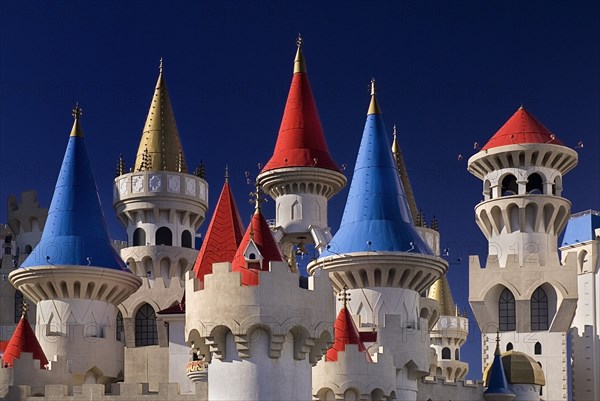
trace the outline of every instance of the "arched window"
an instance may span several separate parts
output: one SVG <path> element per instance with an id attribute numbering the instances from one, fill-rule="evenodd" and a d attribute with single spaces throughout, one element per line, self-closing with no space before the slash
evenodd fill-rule
<path id="1" fill-rule="evenodd" d="M 530 303 L 531 309 L 531 330 L 548 330 L 549 325 L 548 322 L 548 298 L 545 291 L 539 286 L 532 295 Z"/>
<path id="2" fill-rule="evenodd" d="M 32 246 L 28 244 L 28 245 L 25 246 L 24 251 L 25 254 L 31 254 L 32 250 Z"/>
<path id="3" fill-rule="evenodd" d="M 506 351 L 509 351 L 513 350 L 513 345 L 510 341 L 509 343 L 507 343 L 506 347 Z"/>
<path id="4" fill-rule="evenodd" d="M 158 345 L 158 338 L 155 313 L 154 309 L 148 304 L 144 304 L 137 312 L 135 318 L 135 342 L 136 346 L 141 346 Z"/>
<path id="5" fill-rule="evenodd" d="M 133 236 L 133 246 L 145 246 L 146 244 L 146 234 L 143 228 L 138 228 L 134 231 Z"/>
<path id="6" fill-rule="evenodd" d="M 459 360 L 460 358 L 460 352 L 458 348 L 456 348 L 455 351 L 455 360 Z"/>
<path id="7" fill-rule="evenodd" d="M 190 248 L 192 248 L 192 237 L 190 232 L 186 230 L 182 232 L 181 237 L 181 247 Z"/>
<path id="8" fill-rule="evenodd" d="M 448 347 L 444 347 L 442 350 L 442 359 L 449 360 L 451 359 L 451 352 L 449 348 Z"/>
<path id="9" fill-rule="evenodd" d="M 160 227 L 156 232 L 156 242 L 155 240 L 156 245 L 172 245 L 172 233 L 170 229 L 166 227 Z"/>
<path id="10" fill-rule="evenodd" d="M 506 288 L 502 291 L 500 296 L 498 304 L 499 320 L 499 331 L 514 331 L 516 327 L 515 299 L 511 291 Z"/>
<path id="11" fill-rule="evenodd" d="M 18 323 L 22 316 L 23 308 L 23 304 L 24 298 L 22 293 L 18 290 L 16 290 L 14 300 L 15 301 L 14 306 L 14 323 Z"/>
<path id="12" fill-rule="evenodd" d="M 541 355 L 542 353 L 542 346 L 540 342 L 536 342 L 535 346 L 534 347 L 534 354 L 537 355 Z"/>
<path id="13" fill-rule="evenodd" d="M 121 312 L 122 311 L 119 311 L 116 318 L 116 341 L 124 341 L 124 327 L 123 316 Z"/>
<path id="14" fill-rule="evenodd" d="M 553 195 L 560 196 L 561 196 L 562 190 L 562 178 L 561 176 L 557 176 L 554 181 L 553 190 Z"/>
<path id="15" fill-rule="evenodd" d="M 501 196 L 506 196 L 517 195 L 518 193 L 518 185 L 516 177 L 510 174 L 503 178 L 501 188 Z"/>
<path id="16" fill-rule="evenodd" d="M 484 200 L 488 200 L 492 198 L 491 193 L 491 185 L 490 181 L 486 179 L 484 182 L 484 191 L 483 189 Z"/>
<path id="17" fill-rule="evenodd" d="M 526 193 L 529 194 L 543 194 L 543 182 L 542 177 L 538 174 L 536 173 L 532 173 L 528 178 L 528 180 L 526 186 Z"/>

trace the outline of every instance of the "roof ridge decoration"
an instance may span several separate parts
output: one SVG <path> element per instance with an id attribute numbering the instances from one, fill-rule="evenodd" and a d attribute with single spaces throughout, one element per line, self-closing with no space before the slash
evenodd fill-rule
<path id="1" fill-rule="evenodd" d="M 80 123 L 82 111 L 77 104 L 73 112 L 74 121 L 48 213 L 47 220 L 39 243 L 20 267 L 67 265 L 104 267 L 119 270 L 128 270 L 124 262 L 111 245 L 94 176 L 90 164 Z"/>
<path id="2" fill-rule="evenodd" d="M 159 74 L 144 127 L 135 162 L 134 171 L 170 171 L 187 173 L 187 167 L 173 111 L 163 70 L 163 61 L 161 57 L 159 67 Z"/>
<path id="3" fill-rule="evenodd" d="M 547 144 L 564 145 L 557 137 L 537 119 L 522 106 L 521 106 L 490 139 L 482 149 L 483 151 L 502 146 L 517 144 Z"/>
<path id="4" fill-rule="evenodd" d="M 408 205 L 407 197 L 401 183 L 397 168 L 390 149 L 391 147 L 382 116 L 378 113 L 369 113 L 367 117 L 345 208 L 339 229 L 320 258 L 334 254 L 371 251 L 400 252 L 412 252 L 433 255 L 433 252 L 417 232 Z M 378 106 L 374 109 L 373 104 L 377 105 L 375 91 L 372 89 L 369 110 L 380 110 Z"/>
<path id="5" fill-rule="evenodd" d="M 305 59 L 302 51 L 303 39 L 298 36 L 292 81 L 284 111 L 273 155 L 263 168 L 262 172 L 287 167 L 316 167 L 341 172 L 329 152 L 320 120 L 317 108 L 308 77 Z"/>
<path id="6" fill-rule="evenodd" d="M 13 366 L 15 359 L 20 359 L 20 357 L 23 352 L 32 353 L 34 361 L 39 359 L 40 369 L 44 369 L 44 366 L 48 364 L 48 361 L 38 340 L 27 318 L 27 305 L 24 299 L 23 304 L 22 315 L 6 347 L 3 354 L 3 362 L 9 366 Z"/>
<path id="7" fill-rule="evenodd" d="M 214 212 L 207 230 L 204 240 L 193 268 L 196 278 L 203 282 L 205 274 L 212 274 L 212 264 L 219 262 L 232 262 L 238 247 L 243 237 L 243 225 L 229 184 L 227 168 L 226 169 L 225 181 Z"/>

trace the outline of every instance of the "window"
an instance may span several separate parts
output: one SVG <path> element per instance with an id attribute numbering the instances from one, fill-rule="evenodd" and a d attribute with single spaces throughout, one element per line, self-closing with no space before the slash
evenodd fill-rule
<path id="1" fill-rule="evenodd" d="M 537 355 L 541 355 L 542 353 L 542 346 L 540 342 L 536 342 L 535 346 L 534 347 L 534 354 Z"/>
<path id="2" fill-rule="evenodd" d="M 133 236 L 133 246 L 145 246 L 146 244 L 146 234 L 143 228 L 138 228 L 134 231 Z"/>
<path id="3" fill-rule="evenodd" d="M 122 311 L 119 311 L 116 318 L 116 341 L 124 341 L 124 327 L 123 316 L 121 312 Z"/>
<path id="4" fill-rule="evenodd" d="M 458 348 L 456 349 L 455 350 L 455 360 L 460 360 L 460 352 Z"/>
<path id="5" fill-rule="evenodd" d="M 515 176 L 510 174 L 503 178 L 501 188 L 501 196 L 506 196 L 517 195 L 518 193 L 518 184 Z"/>
<path id="6" fill-rule="evenodd" d="M 186 230 L 182 232 L 181 239 L 181 247 L 190 248 L 192 248 L 192 237 L 190 232 Z"/>
<path id="7" fill-rule="evenodd" d="M 162 227 L 157 230 L 156 235 L 156 242 L 155 240 L 156 245 L 167 245 L 171 246 L 172 244 L 172 233 L 170 229 L 166 227 Z"/>
<path id="8" fill-rule="evenodd" d="M 534 292 L 531 298 L 530 304 L 531 308 L 531 329 L 536 331 L 543 330 L 548 330 L 548 298 L 545 291 L 539 286 Z"/>
<path id="9" fill-rule="evenodd" d="M 528 180 L 526 186 L 526 193 L 529 194 L 543 194 L 543 182 L 542 177 L 538 174 L 536 173 L 532 173 L 528 178 Z"/>
<path id="10" fill-rule="evenodd" d="M 23 306 L 24 298 L 22 292 L 21 292 L 17 290 L 15 293 L 14 301 L 15 299 L 14 308 L 14 322 L 17 323 L 19 322 L 22 316 L 23 310 Z"/>
<path id="11" fill-rule="evenodd" d="M 448 360 L 451 359 L 451 352 L 449 348 L 448 347 L 444 347 L 442 350 L 442 359 Z"/>
<path id="12" fill-rule="evenodd" d="M 510 351 L 514 349 L 512 348 L 514 348 L 512 343 L 510 342 L 508 343 L 507 343 L 506 347 L 506 351 Z"/>
<path id="13" fill-rule="evenodd" d="M 499 331 L 512 331 L 516 330 L 516 326 L 515 299 L 512 293 L 506 287 L 502 292 L 500 296 L 498 305 L 499 311 Z"/>
<path id="14" fill-rule="evenodd" d="M 135 342 L 136 346 L 141 346 L 158 345 L 158 338 L 155 313 L 154 309 L 148 304 L 144 304 L 137 312 L 135 318 Z"/>

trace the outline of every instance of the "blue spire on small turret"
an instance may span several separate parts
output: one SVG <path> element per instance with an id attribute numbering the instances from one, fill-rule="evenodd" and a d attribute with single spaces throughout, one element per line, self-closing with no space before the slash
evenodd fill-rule
<path id="1" fill-rule="evenodd" d="M 499 333 L 497 333 L 496 348 L 493 361 L 487 377 L 487 388 L 484 393 L 484 398 L 489 399 L 485 396 L 490 396 L 503 395 L 507 397 L 512 396 L 514 399 L 514 393 L 510 390 L 503 366 L 501 354 L 499 348 Z"/>
<path id="2" fill-rule="evenodd" d="M 373 79 L 371 90 L 371 100 L 348 197 L 340 227 L 321 256 L 343 253 L 373 251 L 402 252 L 410 252 L 433 255 L 432 251 L 415 229 L 408 205 L 407 198 L 401 183 L 396 165 L 394 161 L 388 136 L 386 132 L 380 108 L 375 97 L 375 88 Z"/>
<path id="3" fill-rule="evenodd" d="M 49 210 L 47 219 L 40 242 L 20 267 L 60 265 L 94 266 L 127 271 L 126 265 L 111 245 L 94 177 L 91 169 L 79 120 L 82 113 L 77 105 L 72 113 L 75 118 Z"/>

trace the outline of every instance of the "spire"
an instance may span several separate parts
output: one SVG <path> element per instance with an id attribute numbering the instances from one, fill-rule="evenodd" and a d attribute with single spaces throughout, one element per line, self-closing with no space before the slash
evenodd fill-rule
<path id="1" fill-rule="evenodd" d="M 80 112 L 76 113 L 76 135 L 71 134 L 64 157 L 40 242 L 20 267 L 71 265 L 104 267 L 121 270 L 126 270 L 125 264 L 111 245 L 108 234 L 96 184 L 87 153 L 83 136 L 78 134 L 81 130 L 79 126 Z"/>
<path id="2" fill-rule="evenodd" d="M 158 78 L 139 146 L 135 163 L 134 171 L 171 171 L 178 172 L 180 166 L 183 172 L 187 172 L 185 160 L 176 124 L 166 83 L 163 74 L 163 62 L 161 57 L 159 68 L 159 74 Z M 144 161 L 144 152 L 147 150 L 148 157 Z"/>
<path id="3" fill-rule="evenodd" d="M 343 305 L 334 323 L 334 345 L 327 351 L 325 359 L 326 362 L 338 360 L 338 352 L 344 352 L 346 348 L 346 345 L 351 344 L 357 345 L 359 351 L 364 352 L 367 361 L 372 362 L 370 355 L 369 355 L 365 346 L 360 337 L 358 330 L 355 325 L 351 315 L 347 308 L 347 302 L 350 298 L 346 287 L 339 293 L 339 299 L 343 301 Z"/>
<path id="4" fill-rule="evenodd" d="M 506 400 L 512 400 L 516 396 L 510 390 L 503 366 L 499 345 L 500 341 L 499 337 L 499 333 L 497 333 L 496 344 L 496 348 L 492 364 L 487 373 L 485 384 L 487 388 L 484 392 L 484 398 L 491 400 L 499 399 Z M 496 398 L 497 395 L 502 395 L 502 398 Z"/>
<path id="5" fill-rule="evenodd" d="M 371 79 L 370 88 L 370 92 L 371 98 L 369 107 L 367 115 L 376 114 L 382 114 L 381 110 L 378 103 L 376 96 L 376 91 L 375 79 L 373 78 Z"/>
<path id="6" fill-rule="evenodd" d="M 517 144 L 548 144 L 565 145 L 559 140 L 540 122 L 522 106 L 521 106 L 499 130 L 492 137 L 482 149 L 483 151 L 501 146 Z"/>
<path id="7" fill-rule="evenodd" d="M 14 359 L 20 359 L 22 352 L 33 353 L 33 360 L 39 360 L 39 366 L 41 370 L 49 363 L 42 349 L 28 320 L 26 312 L 27 310 L 27 306 L 24 301 L 23 310 L 23 314 L 8 343 L 2 357 L 4 363 L 14 367 Z"/>
<path id="8" fill-rule="evenodd" d="M 196 261 L 194 265 L 193 270 L 196 276 L 200 281 L 204 281 L 204 275 L 212 273 L 212 264 L 219 262 L 232 262 L 237 249 L 243 237 L 243 227 L 235 201 L 231 192 L 228 180 L 226 179 L 224 184 L 214 212 Z"/>
<path id="9" fill-rule="evenodd" d="M 259 271 L 269 271 L 269 262 L 282 262 L 283 258 L 267 222 L 261 212 L 259 207 L 257 208 L 234 256 L 232 266 L 232 270 L 242 272 L 242 285 L 259 285 Z"/>
<path id="10" fill-rule="evenodd" d="M 74 122 L 71 130 L 70 137 L 84 137 L 83 132 L 80 125 L 80 121 L 79 121 L 83 113 L 83 111 L 79 106 L 78 101 L 72 111 L 72 115 L 74 118 Z"/>
<path id="11" fill-rule="evenodd" d="M 448 281 L 445 274 L 440 276 L 431 286 L 428 294 L 428 298 L 436 300 L 439 304 L 438 309 L 440 316 L 452 316 L 456 315 L 457 310 L 453 300 Z"/>
<path id="12" fill-rule="evenodd" d="M 433 255 L 432 251 L 416 231 L 408 205 L 407 197 L 401 184 L 397 168 L 390 151 L 390 145 L 381 114 L 368 114 L 358 154 L 353 177 L 340 227 L 338 231 L 330 242 L 330 250 L 325 250 L 320 257 L 328 256 L 333 251 L 337 253 L 360 252 L 368 251 L 413 252 Z"/>
<path id="13" fill-rule="evenodd" d="M 393 132 L 392 153 L 394 157 L 395 162 L 399 172 L 402 185 L 405 191 L 409 208 L 414 222 L 416 222 L 419 218 L 419 213 L 417 207 L 416 202 L 410 181 L 406 167 L 401 149 L 398 143 L 396 125 L 393 125 Z"/>
<path id="14" fill-rule="evenodd" d="M 339 168 L 332 158 L 329 152 L 310 85 L 302 50 L 303 39 L 299 37 L 297 41 L 297 50 L 294 62 L 294 73 L 273 155 L 264 167 L 263 172 L 279 168 L 294 167 L 314 167 L 332 170 L 340 172 Z"/>

